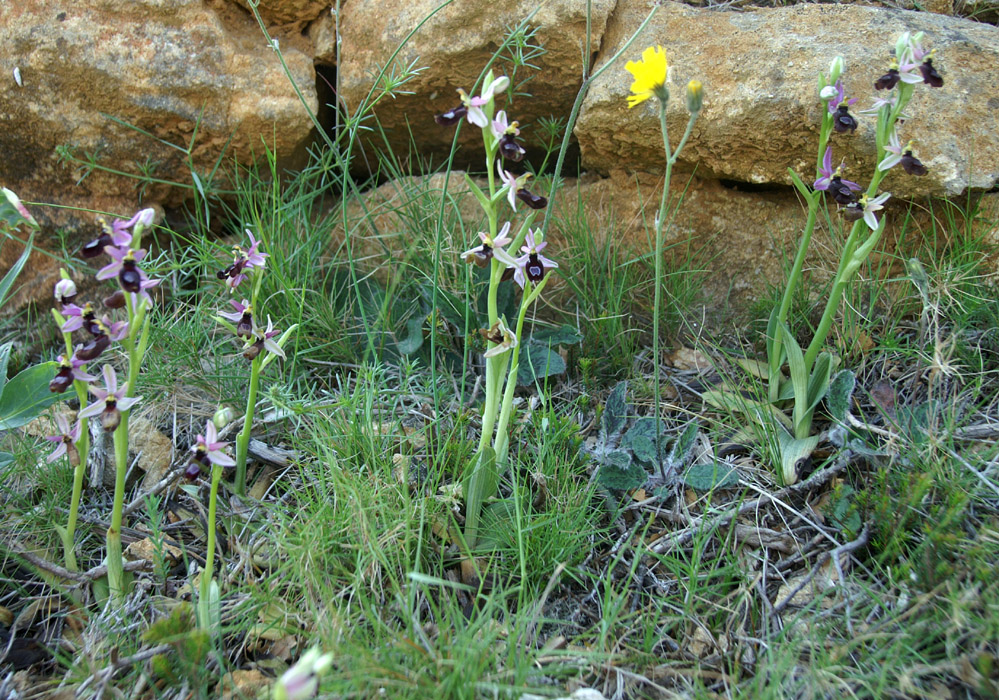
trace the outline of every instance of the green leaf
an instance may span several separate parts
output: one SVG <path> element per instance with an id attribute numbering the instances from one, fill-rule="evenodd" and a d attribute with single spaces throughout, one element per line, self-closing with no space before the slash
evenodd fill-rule
<path id="1" fill-rule="evenodd" d="M 288 340 L 298 327 L 298 324 L 293 324 L 280 335 L 274 342 L 283 349 Z M 261 364 L 261 372 L 272 362 L 278 358 L 278 355 L 268 352 Z"/>
<path id="2" fill-rule="evenodd" d="M 851 370 L 845 369 L 838 372 L 830 384 L 826 397 L 826 403 L 831 417 L 838 423 L 845 423 L 847 414 L 849 413 L 856 384 L 856 375 Z"/>
<path id="3" fill-rule="evenodd" d="M 778 317 L 780 308 L 776 306 L 772 310 L 768 322 L 766 340 L 766 349 L 768 361 L 767 365 L 768 394 L 770 403 L 776 403 L 780 398 L 780 393 L 783 377 L 781 370 L 786 354 L 778 328 L 779 324 Z"/>
<path id="4" fill-rule="evenodd" d="M 732 466 L 721 463 L 706 463 L 704 464 L 696 464 L 687 469 L 683 476 L 683 480 L 686 485 L 694 490 L 705 492 L 718 488 L 731 488 L 738 485 L 740 478 L 738 471 Z"/>
<path id="5" fill-rule="evenodd" d="M 781 324 L 780 328 L 787 357 L 791 380 L 794 392 L 794 401 L 793 416 L 794 432 L 797 437 L 804 437 L 810 426 L 807 413 L 809 378 L 809 373 L 800 347 L 786 325 Z"/>
<path id="6" fill-rule="evenodd" d="M 601 465 L 608 466 L 623 470 L 630 469 L 632 462 L 632 455 L 625 450 L 610 450 L 600 456 L 599 461 Z"/>
<path id="7" fill-rule="evenodd" d="M 518 384 L 524 386 L 545 378 L 563 374 L 566 369 L 565 362 L 559 353 L 550 347 L 529 342 L 521 346 L 517 377 Z"/>
<path id="8" fill-rule="evenodd" d="M 695 445 L 699 428 L 697 422 L 691 422 L 672 446 L 668 459 L 669 465 L 676 466 L 682 464 L 689 459 Z"/>
<path id="9" fill-rule="evenodd" d="M 797 482 L 805 462 L 811 455 L 819 443 L 819 436 L 813 436 L 802 438 L 794 438 L 786 430 L 778 430 L 777 434 L 781 459 L 781 474 L 784 486 L 790 485 Z"/>
<path id="10" fill-rule="evenodd" d="M 629 446 L 635 458 L 650 464 L 655 464 L 657 461 L 656 446 L 654 440 L 644 435 L 635 435 L 629 442 Z"/>
<path id="11" fill-rule="evenodd" d="M 620 445 L 624 448 L 631 449 L 636 457 L 648 463 L 655 463 L 659 459 L 655 452 L 656 440 L 665 433 L 665 424 L 662 420 L 658 420 L 651 417 L 640 417 L 634 421 L 622 438 Z M 660 438 L 664 444 L 666 438 Z"/>
<path id="12" fill-rule="evenodd" d="M 485 211 L 492 211 L 492 204 L 487 196 L 477 185 L 467 172 L 465 172 L 465 181 L 470 190 L 479 202 L 482 207 Z"/>
<path id="13" fill-rule="evenodd" d="M 583 337 L 573 326 L 563 325 L 557 328 L 536 330 L 530 337 L 530 342 L 543 344 L 560 345 L 576 345 L 582 342 Z"/>
<path id="14" fill-rule="evenodd" d="M 598 481 L 606 488 L 624 491 L 640 487 L 648 480 L 648 474 L 638 463 L 633 463 L 625 470 L 614 466 L 601 466 L 598 471 L 597 476 Z"/>
<path id="15" fill-rule="evenodd" d="M 827 393 L 833 366 L 833 358 L 828 352 L 821 352 L 817 358 L 808 382 L 807 405 L 807 411 L 809 423 L 814 410 Z"/>
<path id="16" fill-rule="evenodd" d="M 14 283 L 27 262 L 33 247 L 33 234 L 26 244 L 23 252 L 0 281 L 0 308 L 2 308 Z"/>
<path id="17" fill-rule="evenodd" d="M 818 196 L 818 193 L 813 191 L 804 183 L 793 169 L 789 167 L 788 171 L 794 185 L 805 200 L 810 202 L 812 198 Z"/>
<path id="18" fill-rule="evenodd" d="M 14 462 L 15 458 L 13 454 L 8 452 L 0 451 L 0 470 L 5 468 Z"/>
<path id="19" fill-rule="evenodd" d="M 49 391 L 49 384 L 57 369 L 57 362 L 47 362 L 23 370 L 6 384 L 0 397 L 0 430 L 8 430 L 22 426 L 39 416 L 48 406 L 61 400 L 63 395 Z"/>
<path id="20" fill-rule="evenodd" d="M 399 353 L 403 355 L 409 355 L 419 350 L 424 343 L 423 332 L 422 332 L 425 316 L 420 316 L 409 319 L 406 324 L 407 328 L 407 336 L 401 340 L 397 341 L 396 345 Z"/>
<path id="21" fill-rule="evenodd" d="M 607 399 L 601 419 L 602 432 L 605 440 L 611 436 L 617 434 L 623 427 L 627 417 L 628 409 L 625 399 L 627 387 L 627 381 L 621 381 L 613 389 Z"/>
<path id="22" fill-rule="evenodd" d="M 740 414 L 761 425 L 768 426 L 775 424 L 782 426 L 790 430 L 792 426 L 790 419 L 781 411 L 770 403 L 749 399 L 734 391 L 728 390 L 709 390 L 702 393 L 701 397 L 705 404 L 721 410 Z"/>
<path id="23" fill-rule="evenodd" d="M 475 546 L 477 538 L 480 518 L 483 503 L 490 497 L 495 494 L 499 483 L 499 474 L 496 468 L 496 457 L 494 449 L 487 445 L 474 457 L 472 467 L 463 482 L 463 489 L 466 505 L 465 537 L 467 545 L 471 548 Z"/>
<path id="24" fill-rule="evenodd" d="M 13 345 L 11 341 L 0 346 L 0 393 L 1 395 L 7 380 L 7 369 L 10 355 Z"/>

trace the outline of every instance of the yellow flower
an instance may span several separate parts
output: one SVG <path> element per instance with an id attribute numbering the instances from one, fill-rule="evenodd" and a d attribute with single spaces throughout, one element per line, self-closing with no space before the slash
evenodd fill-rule
<path id="1" fill-rule="evenodd" d="M 627 97 L 629 109 L 655 96 L 664 103 L 668 100 L 669 94 L 666 84 L 668 67 L 665 51 L 662 46 L 648 48 L 643 52 L 641 62 L 628 61 L 625 68 L 635 77 L 630 89 L 632 94 Z"/>

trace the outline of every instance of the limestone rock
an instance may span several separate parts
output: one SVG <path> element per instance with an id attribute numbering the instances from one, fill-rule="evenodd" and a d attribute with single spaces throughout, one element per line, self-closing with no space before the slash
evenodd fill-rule
<path id="1" fill-rule="evenodd" d="M 137 181 L 96 168 L 84 178 L 85 169 L 60 162 L 59 148 L 68 145 L 79 159 L 93 152 L 100 166 L 135 174 L 147 167 L 155 179 L 191 185 L 192 179 L 185 152 L 197 127 L 190 160 L 203 179 L 222 157 L 246 163 L 261 151 L 261 136 L 279 156 L 286 156 L 308 137 L 312 127 L 277 58 L 251 17 L 235 6 L 191 0 L 159 0 L 139 3 L 122 0 L 84 0 L 68 4 L 50 0 L 0 3 L 0 104 L 0 182 L 22 197 L 44 229 L 35 242 L 42 249 L 57 251 L 56 227 L 66 232 L 71 251 L 95 233 L 94 210 L 128 218 L 141 206 L 154 202 L 175 206 L 191 196 L 192 190 L 157 184 L 137 189 Z M 21 282 L 29 285 L 22 297 L 36 298 L 49 291 L 57 265 L 48 256 L 35 254 Z M 282 46 L 291 74 L 313 109 L 317 106 L 311 55 Z M 12 245 L 3 249 L 4 260 L 21 252 Z M 34 206 L 30 202 L 47 202 L 69 208 Z M 10 74 L 17 67 L 20 84 Z M 121 123 L 146 131 L 145 136 Z"/>
<path id="2" fill-rule="evenodd" d="M 903 142 L 913 138 L 917 155 L 931 172 L 921 179 L 891 172 L 883 185 L 897 197 L 927 194 L 956 195 L 970 188 L 990 189 L 999 177 L 999 143 L 992 137 L 999 117 L 999 32 L 995 27 L 943 15 L 847 5 L 802 4 L 742 12 L 720 12 L 667 2 L 621 60 L 597 78 L 583 105 L 575 131 L 585 167 L 605 174 L 612 166 L 653 172 L 662 168 L 661 139 L 653 100 L 628 111 L 625 102 L 632 76 L 623 68 L 627 59 L 637 59 L 646 45 L 663 44 L 670 60 L 673 96 L 667 113 L 671 130 L 679 139 L 687 120 L 683 97 L 686 81 L 700 78 L 705 88 L 705 106 L 680 163 L 701 175 L 750 183 L 789 184 L 787 168 L 792 167 L 807 180 L 813 179 L 818 126 L 822 107 L 816 96 L 816 77 L 836 54 L 844 55 L 847 67 L 844 80 L 848 95 L 859 98 L 854 111 L 868 107 L 876 96 L 872 83 L 883 73 L 896 37 L 903 31 L 925 31 L 927 45 L 938 50 L 936 64 L 946 80 L 941 90 L 920 85 L 907 110 L 911 117 L 900 131 Z M 875 165 L 874 117 L 861 118 L 855 135 L 833 135 L 834 159 L 846 158 L 849 178 L 864 181 Z M 645 0 L 620 0 L 608 24 L 597 69 L 620 48 L 649 12 Z"/>
<path id="3" fill-rule="evenodd" d="M 174 449 L 173 442 L 155 427 L 152 422 L 145 418 L 136 417 L 131 420 L 129 427 L 130 447 L 133 452 L 139 454 L 138 465 L 145 473 L 143 481 L 143 488 L 148 489 L 161 480 L 170 467 Z"/>
<path id="4" fill-rule="evenodd" d="M 425 69 L 402 89 L 415 93 L 382 100 L 373 111 L 397 155 L 404 157 L 411 149 L 411 135 L 422 159 L 434 158 L 437 163 L 449 153 L 455 129 L 437 126 L 432 117 L 458 105 L 457 88 L 469 90 L 517 20 L 530 17 L 529 25 L 536 30 L 534 41 L 543 44 L 547 52 L 529 61 L 541 70 L 522 69 L 513 76 L 515 91 L 531 93 L 534 97 L 518 97 L 504 104 L 511 118 L 526 123 L 545 116 L 567 117 L 581 82 L 581 62 L 585 47 L 585 3 L 574 0 L 553 0 L 543 3 L 531 0 L 497 3 L 486 0 L 463 0 L 435 11 L 442 4 L 437 0 L 415 0 L 394 5 L 392 12 L 385 12 L 383 0 L 353 0 L 344 6 L 341 23 L 342 59 L 339 69 L 341 97 L 353 115 L 371 88 L 375 77 L 409 33 L 428 17 L 417 33 L 404 44 L 395 59 L 395 73 L 412 62 Z M 612 0 L 592 0 L 591 52 L 601 49 L 604 27 L 616 3 Z M 466 124 L 459 142 L 481 149 L 481 136 Z M 502 59 L 495 64 L 496 71 L 510 75 L 510 62 Z M 378 148 L 385 148 L 380 136 L 375 134 L 366 142 Z M 478 151 L 470 151 L 463 156 L 478 164 L 482 160 Z M 527 143 L 532 137 L 525 131 Z"/>
<path id="5" fill-rule="evenodd" d="M 332 3 L 325 0 L 259 0 L 258 9 L 262 19 L 266 22 L 282 25 L 302 26 L 314 20 L 321 14 L 328 11 Z M 243 8 L 248 8 L 249 4 L 247 0 L 236 0 Z"/>

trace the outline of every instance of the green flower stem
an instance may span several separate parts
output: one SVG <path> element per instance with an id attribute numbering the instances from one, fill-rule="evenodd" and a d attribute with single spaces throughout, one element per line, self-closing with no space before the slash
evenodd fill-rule
<path id="1" fill-rule="evenodd" d="M 808 203 L 808 211 L 806 224 L 800 242 L 778 313 L 778 320 L 781 324 L 786 321 L 795 290 L 800 280 L 804 262 L 816 222 L 818 209 L 821 202 L 821 196 L 813 196 Z M 820 172 L 825 149 L 828 141 L 828 129 L 826 123 L 833 121 L 827 110 L 823 120 L 822 134 L 819 143 L 816 170 L 816 178 Z M 775 340 L 775 347 L 780 348 L 780 335 Z"/>
<path id="2" fill-rule="evenodd" d="M 74 468 L 73 486 L 66 530 L 62 534 L 64 553 L 64 562 L 68 570 L 77 571 L 78 564 L 76 559 L 74 542 L 82 491 L 83 480 L 85 476 L 90 443 L 89 434 L 89 419 L 83 418 L 80 421 L 80 437 L 75 444 L 79 457 L 79 463 Z M 81 408 L 87 406 L 87 395 L 88 391 L 86 382 L 74 380 L 73 384 Z M 73 347 L 71 333 L 62 332 L 66 351 L 65 357 L 70 359 L 73 355 Z M 65 320 L 54 308 L 53 311 L 57 325 L 62 326 Z"/>
<path id="3" fill-rule="evenodd" d="M 123 506 L 128 450 L 128 423 L 129 411 L 122 411 L 119 425 L 114 432 L 113 438 L 116 472 L 111 522 L 106 534 L 108 583 L 112 599 L 117 607 L 121 607 L 124 603 L 126 591 L 125 586 L 121 539 L 121 533 L 123 522 Z"/>
<path id="4" fill-rule="evenodd" d="M 855 221 L 845 244 L 831 290 L 822 316 L 804 357 L 806 369 L 809 373 L 831 329 L 838 307 L 846 288 L 850 284 L 857 269 L 873 248 L 885 228 L 885 219 L 881 221 L 877 230 L 871 233 L 861 248 L 865 251 L 861 259 L 857 255 L 860 232 L 867 229 L 867 224 L 862 220 Z M 873 197 L 884 175 L 882 171 L 876 170 L 867 192 L 867 197 Z"/>
<path id="5" fill-rule="evenodd" d="M 786 322 L 795 290 L 800 282 L 804 263 L 816 223 L 818 210 L 823 198 L 814 191 L 808 202 L 808 210 L 806 222 L 778 312 L 776 329 Z M 780 393 L 779 368 L 781 363 L 783 339 L 781 333 L 775 333 L 771 340 L 772 348 L 772 355 L 769 359 L 772 380 L 768 386 L 769 401 L 776 402 Z M 820 174 L 825 151 L 832 127 L 833 116 L 825 109 L 821 129 L 815 169 L 817 178 Z"/>
<path id="6" fill-rule="evenodd" d="M 211 471 L 211 482 L 207 528 L 206 563 L 201 575 L 198 604 L 200 613 L 198 619 L 203 623 L 207 623 L 211 618 L 209 609 L 211 584 L 213 575 L 214 556 L 216 547 L 216 516 L 218 491 L 223 471 L 222 467 L 213 463 Z"/>
<path id="7" fill-rule="evenodd" d="M 246 494 L 246 467 L 248 447 L 254 414 L 259 382 L 260 370 L 263 352 L 251 361 L 251 369 L 249 390 L 243 427 L 236 439 L 236 477 L 234 486 L 235 494 L 242 496 Z"/>
<path id="8" fill-rule="evenodd" d="M 644 19 L 614 55 L 609 58 L 604 64 L 590 74 L 583 82 L 578 91 L 570 112 L 563 135 L 563 139 L 559 149 L 555 167 L 551 180 L 551 187 L 548 194 L 549 201 L 553 203 L 556 191 L 561 181 L 561 174 L 569 144 L 574 132 L 575 125 L 584 100 L 593 82 L 605 71 L 617 63 L 618 59 L 628 51 L 633 43 L 649 24 L 660 9 L 662 5 L 654 4 Z M 547 232 L 553 212 L 554 207 L 548 207 L 541 227 L 543 231 Z M 585 57 L 588 61 L 589 55 Z"/>
<path id="9" fill-rule="evenodd" d="M 839 305 L 846 288 L 852 280 L 856 271 L 873 249 L 885 227 L 885 221 L 883 217 L 878 229 L 870 233 L 862 246 L 858 249 L 860 234 L 868 227 L 862 219 L 855 222 L 845 243 L 832 288 L 821 318 L 804 357 L 806 367 L 809 371 L 822 348 L 829 333 Z M 890 133 L 912 95 L 912 86 L 905 83 L 900 83 L 897 103 L 890 109 L 883 107 L 879 113 L 876 134 L 877 151 L 875 163 L 880 163 L 885 156 L 885 148 Z M 886 173 L 875 167 L 871 182 L 866 192 L 868 198 L 876 197 L 879 185 Z"/>
<path id="10" fill-rule="evenodd" d="M 660 358 L 660 338 L 662 291 L 662 263 L 665 214 L 668 202 L 672 167 L 674 162 L 671 152 L 666 117 L 667 103 L 659 99 L 659 118 L 666 159 L 666 167 L 660 204 L 655 221 L 655 251 L 654 272 L 655 280 L 654 295 L 653 350 L 654 397 L 655 420 L 659 419 L 661 398 L 659 362 Z M 657 431 L 656 438 L 656 454 L 660 453 L 660 439 Z"/>
<path id="11" fill-rule="evenodd" d="M 119 607 L 123 604 L 126 595 L 121 540 L 121 532 L 123 525 L 123 513 L 125 482 L 128 465 L 128 426 L 130 410 L 123 410 L 121 414 L 120 422 L 113 435 L 116 474 L 111 523 L 106 535 L 107 551 L 108 583 L 112 598 Z M 125 295 L 129 324 L 129 333 L 122 341 L 128 357 L 127 388 L 126 397 L 134 397 L 136 390 L 139 370 L 148 341 L 149 321 L 144 304 L 136 310 L 131 293 Z"/>
<path id="12" fill-rule="evenodd" d="M 85 476 L 89 451 L 89 419 L 83 418 L 80 422 L 80 437 L 75 445 L 79 458 L 79 462 L 74 468 L 73 484 L 70 507 L 64 541 L 64 558 L 67 570 L 77 571 L 77 563 L 74 544 L 80 501 L 81 501 L 83 480 Z M 87 386 L 85 382 L 75 379 L 74 385 L 81 408 L 87 405 Z"/>
<path id="13" fill-rule="evenodd" d="M 514 406 L 513 401 L 516 388 L 519 365 L 520 344 L 506 354 L 511 357 L 507 381 L 503 397 L 501 410 L 494 443 L 497 466 L 505 463 L 509 445 L 508 427 L 514 412 Z M 539 296 L 551 275 L 546 275 L 530 292 L 524 295 L 519 313 L 515 334 L 520 340 L 527 311 L 530 306 Z"/>

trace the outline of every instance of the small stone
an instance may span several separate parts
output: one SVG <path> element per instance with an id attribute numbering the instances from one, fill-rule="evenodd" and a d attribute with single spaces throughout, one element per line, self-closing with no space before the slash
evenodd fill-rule
<path id="1" fill-rule="evenodd" d="M 176 563 L 182 557 L 182 552 L 179 548 L 164 542 L 160 543 L 158 551 L 156 543 L 150 537 L 130 543 L 125 549 L 123 555 L 127 561 L 144 561 L 155 562 L 160 555 L 170 565 Z"/>

